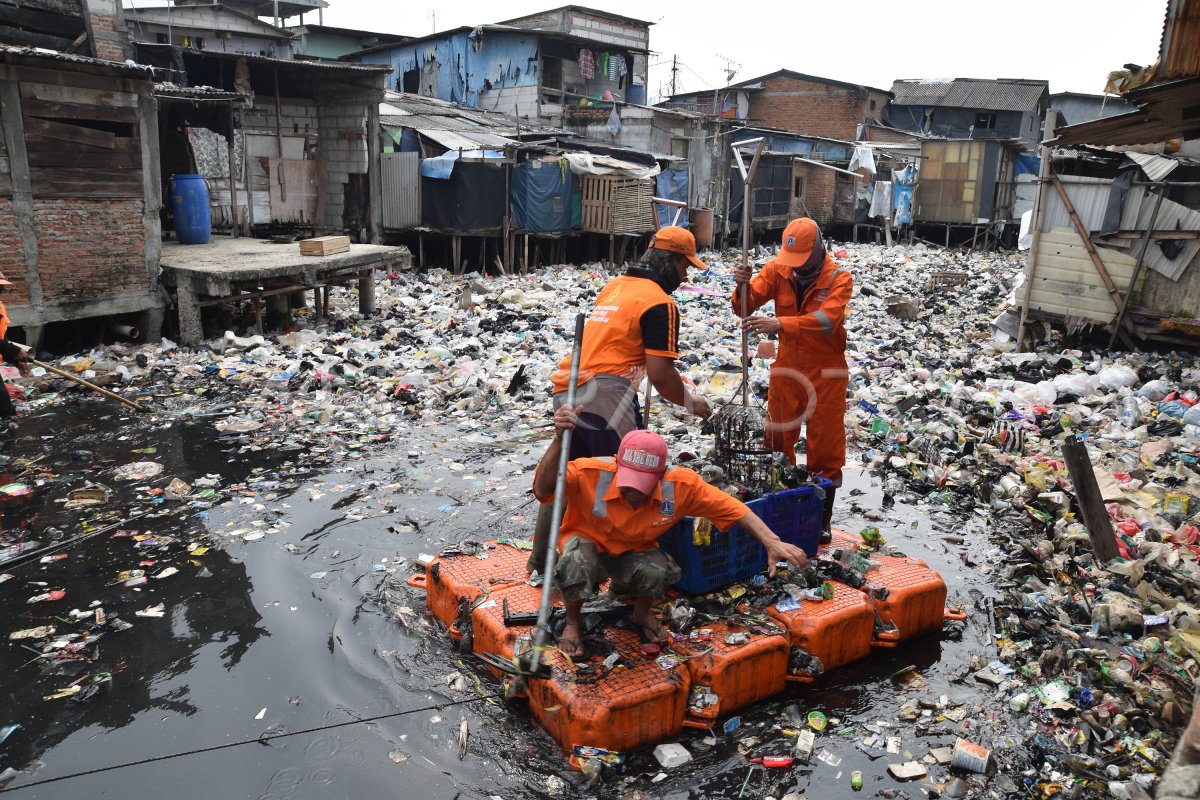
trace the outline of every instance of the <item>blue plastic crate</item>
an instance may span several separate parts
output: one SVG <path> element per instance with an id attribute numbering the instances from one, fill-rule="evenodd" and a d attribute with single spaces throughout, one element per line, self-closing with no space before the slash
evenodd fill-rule
<path id="1" fill-rule="evenodd" d="M 694 517 L 686 517 L 657 539 L 660 547 L 676 561 L 681 569 L 681 576 L 675 585 L 689 594 L 700 594 L 724 587 L 757 574 L 766 569 L 766 552 L 762 545 L 748 532 L 735 524 L 727 533 L 713 528 L 710 545 L 698 546 L 693 544 Z M 768 501 L 765 497 L 746 504 L 752 511 L 761 516 Z"/>
<path id="2" fill-rule="evenodd" d="M 817 476 L 811 484 L 766 495 L 761 499 L 766 501 L 764 510 L 756 512 L 783 541 L 802 548 L 809 557 L 815 557 L 819 546 L 825 494 L 833 486 L 830 480 Z"/>

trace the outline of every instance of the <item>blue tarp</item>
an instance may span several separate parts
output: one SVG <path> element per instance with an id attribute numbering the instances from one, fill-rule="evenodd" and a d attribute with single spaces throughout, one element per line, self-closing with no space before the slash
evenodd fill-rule
<path id="1" fill-rule="evenodd" d="M 1035 155 L 1017 155 L 1015 175 L 1027 174 L 1031 174 L 1036 176 L 1040 174 L 1040 159 Z"/>
<path id="2" fill-rule="evenodd" d="M 538 85 L 538 36 L 532 33 L 477 30 L 473 32 L 461 31 L 445 39 L 408 45 L 402 44 L 359 56 L 361 63 L 387 64 L 394 70 L 388 78 L 389 88 L 403 91 L 405 73 L 415 70 L 419 73 L 419 93 L 472 107 L 479 107 L 479 94 L 488 90 Z M 508 107 L 487 109 L 509 111 Z"/>
<path id="3" fill-rule="evenodd" d="M 513 170 L 511 206 L 517 229 L 539 233 L 568 232 L 572 227 L 572 174 L 565 159 L 560 159 L 556 162 L 527 161 L 517 165 Z"/>
<path id="4" fill-rule="evenodd" d="M 686 203 L 689 199 L 689 175 L 687 167 L 670 167 L 656 175 L 656 196 L 661 198 L 680 201 Z M 673 207 L 656 205 L 658 227 L 663 227 L 671 224 L 677 209 Z M 686 227 L 688 223 L 688 210 L 685 206 L 682 210 L 679 222 L 680 226 Z"/>
<path id="5" fill-rule="evenodd" d="M 483 150 L 465 151 L 451 150 L 440 156 L 424 159 L 421 163 L 420 173 L 422 177 L 448 180 L 452 175 L 455 162 L 459 159 L 460 155 L 467 158 L 480 159 L 504 159 L 503 152 L 492 150 Z"/>
<path id="6" fill-rule="evenodd" d="M 917 172 L 915 166 L 911 165 L 893 173 L 893 204 L 894 224 L 898 225 L 911 224 L 912 220 L 912 211 L 913 195 Z"/>

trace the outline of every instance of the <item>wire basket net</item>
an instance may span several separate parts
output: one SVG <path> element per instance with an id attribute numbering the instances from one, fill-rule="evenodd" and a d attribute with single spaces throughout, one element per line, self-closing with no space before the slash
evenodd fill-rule
<path id="1" fill-rule="evenodd" d="M 766 418 L 757 408 L 738 404 L 728 404 L 716 410 L 711 419 L 715 443 L 712 461 L 723 470 L 729 481 L 751 489 L 761 489 L 774 484 L 778 478 L 777 458 L 774 452 L 765 447 Z"/>

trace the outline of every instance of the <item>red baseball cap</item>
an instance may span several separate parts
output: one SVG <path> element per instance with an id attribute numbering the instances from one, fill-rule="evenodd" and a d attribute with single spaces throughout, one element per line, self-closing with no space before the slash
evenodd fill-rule
<path id="1" fill-rule="evenodd" d="M 650 248 L 676 253 L 686 256 L 691 265 L 704 271 L 709 267 L 697 257 L 695 238 L 691 232 L 678 226 L 668 226 L 659 229 L 652 238 L 649 245 Z"/>
<path id="2" fill-rule="evenodd" d="M 817 224 L 809 217 L 793 219 L 784 230 L 781 248 L 775 260 L 783 266 L 795 268 L 803 266 L 808 260 L 820 236 Z"/>
<path id="3" fill-rule="evenodd" d="M 645 430 L 635 430 L 623 436 L 616 457 L 616 484 L 618 488 L 632 488 L 646 495 L 651 494 L 667 468 L 668 453 L 666 443 L 660 435 Z"/>

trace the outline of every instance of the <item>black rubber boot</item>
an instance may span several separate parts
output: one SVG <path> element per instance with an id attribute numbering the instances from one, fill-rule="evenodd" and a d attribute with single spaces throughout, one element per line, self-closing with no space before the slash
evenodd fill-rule
<path id="1" fill-rule="evenodd" d="M 824 510 L 822 519 L 820 539 L 820 543 L 827 543 L 831 541 L 831 523 L 834 503 L 837 489 L 832 487 L 826 491 L 824 503 Z"/>

